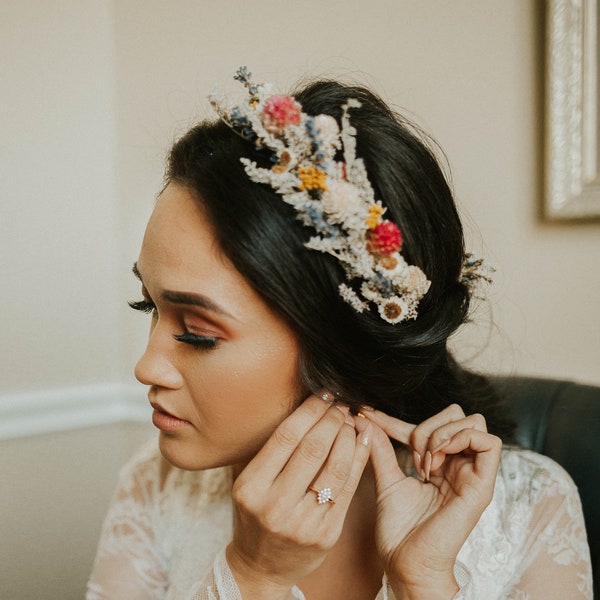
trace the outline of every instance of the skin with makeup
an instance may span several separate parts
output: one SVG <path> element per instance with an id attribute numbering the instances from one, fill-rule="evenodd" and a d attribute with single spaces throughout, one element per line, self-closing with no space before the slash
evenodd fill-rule
<path id="1" fill-rule="evenodd" d="M 356 137 L 357 152 L 382 203 L 371 205 L 368 219 L 387 215 L 378 238 L 368 232 L 367 254 L 377 245 L 378 259 L 406 260 L 411 287 L 399 292 L 392 277 L 374 275 L 382 292 L 355 285 L 378 308 L 367 308 L 341 285 L 349 279 L 336 258 L 307 247 L 306 216 L 303 222 L 271 186 L 256 182 L 246 160 L 271 171 L 278 186 L 294 159 L 290 151 L 271 156 L 243 128 L 249 126 L 235 111 L 227 122 L 205 122 L 193 128 L 171 148 L 164 187 L 155 204 L 133 272 L 141 282 L 141 299 L 129 303 L 133 309 L 150 314 L 150 335 L 134 376 L 147 387 L 160 453 L 143 454 L 125 469 L 104 527 L 87 598 L 162 598 L 166 600 L 475 600 L 475 598 L 589 598 L 589 555 L 575 486 L 548 459 L 502 447 L 511 440 L 512 424 L 486 378 L 463 369 L 452 357 L 447 338 L 467 319 L 472 287 L 465 277 L 466 252 L 454 198 L 433 152 L 413 129 L 367 89 L 324 80 L 300 89 L 294 96 L 250 100 L 251 111 L 258 105 L 263 111 L 263 125 L 278 136 L 289 123 L 300 138 L 296 148 L 318 149 L 318 161 L 327 155 L 323 140 L 304 145 L 302 136 L 317 130 L 309 115 L 319 115 L 321 130 L 335 131 L 334 120 Z M 355 213 L 325 195 L 338 189 L 351 207 L 357 204 L 346 178 L 360 188 L 362 164 L 352 166 L 345 136 L 344 160 L 328 171 L 329 186 L 322 184 L 325 171 L 303 166 L 294 193 L 306 191 L 307 206 L 322 192 L 330 220 L 322 231 L 337 231 L 339 215 Z M 360 100 L 352 106 L 352 129 L 343 125 L 348 97 Z M 222 552 L 215 559 L 211 540 L 224 540 Z M 342 161 L 336 137 L 330 159 Z M 554 560 L 556 546 L 570 549 Z"/>

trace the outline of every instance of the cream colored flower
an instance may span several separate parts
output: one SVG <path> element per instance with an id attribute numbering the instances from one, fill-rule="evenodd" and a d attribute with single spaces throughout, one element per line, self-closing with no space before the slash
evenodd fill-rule
<path id="1" fill-rule="evenodd" d="M 319 136 L 326 144 L 331 144 L 335 141 L 337 143 L 339 132 L 339 128 L 336 120 L 332 116 L 322 114 L 314 117 L 314 121 L 313 121 L 315 129 L 319 132 Z"/>
<path id="2" fill-rule="evenodd" d="M 407 290 L 414 293 L 419 298 L 423 297 L 427 292 L 431 283 L 426 277 L 419 267 L 413 266 L 412 265 L 408 267 L 408 277 L 405 285 Z"/>
<path id="3" fill-rule="evenodd" d="M 384 257 L 377 262 L 375 266 L 376 270 L 388 278 L 397 282 L 409 277 L 410 277 L 409 267 L 403 257 L 398 253 L 394 253 L 388 257 Z"/>
<path id="4" fill-rule="evenodd" d="M 389 323 L 394 324 L 398 323 L 406 319 L 409 313 L 409 307 L 405 299 L 398 296 L 391 296 L 393 297 L 384 299 L 378 303 L 378 308 L 380 316 Z"/>
<path id="5" fill-rule="evenodd" d="M 322 204 L 324 212 L 328 215 L 330 221 L 334 223 L 342 223 L 349 220 L 357 215 L 361 207 L 361 201 L 357 188 L 346 181 L 331 181 L 328 186 L 328 190 L 322 194 Z"/>

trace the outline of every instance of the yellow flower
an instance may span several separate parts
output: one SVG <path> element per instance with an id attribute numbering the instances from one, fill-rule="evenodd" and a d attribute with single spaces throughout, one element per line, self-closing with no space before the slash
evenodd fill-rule
<path id="1" fill-rule="evenodd" d="M 301 190 L 314 190 L 316 189 L 327 190 L 328 188 L 326 184 L 326 175 L 324 171 L 311 166 L 312 167 L 300 167 L 298 170 L 298 175 L 302 183 L 302 185 L 298 188 Z"/>
<path id="2" fill-rule="evenodd" d="M 383 207 L 376 204 L 374 204 L 369 207 L 369 214 L 366 218 L 366 224 L 368 228 L 372 230 L 376 228 L 380 221 L 380 218 L 384 211 Z"/>

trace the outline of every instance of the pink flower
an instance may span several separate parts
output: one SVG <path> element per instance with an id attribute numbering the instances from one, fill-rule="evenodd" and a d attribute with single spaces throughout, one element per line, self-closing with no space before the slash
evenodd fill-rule
<path id="1" fill-rule="evenodd" d="M 297 102 L 289 96 L 272 96 L 265 102 L 262 112 L 263 122 L 266 130 L 275 134 L 281 134 L 285 127 L 292 125 L 299 125 L 301 116 L 301 109 Z"/>

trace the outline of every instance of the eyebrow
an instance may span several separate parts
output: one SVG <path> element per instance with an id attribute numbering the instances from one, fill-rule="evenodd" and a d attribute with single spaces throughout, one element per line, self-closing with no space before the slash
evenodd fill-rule
<path id="1" fill-rule="evenodd" d="M 172 304 L 188 305 L 197 306 L 222 316 L 228 317 L 233 319 L 234 317 L 213 301 L 204 295 L 187 292 L 182 292 L 167 290 L 163 290 L 160 295 L 161 299 Z M 136 263 L 134 263 L 132 271 L 137 278 L 143 283 L 143 280 Z"/>

